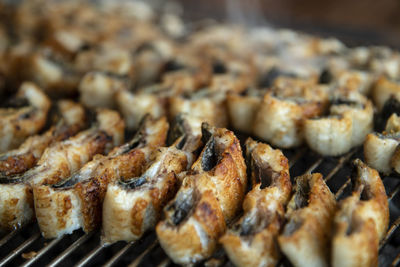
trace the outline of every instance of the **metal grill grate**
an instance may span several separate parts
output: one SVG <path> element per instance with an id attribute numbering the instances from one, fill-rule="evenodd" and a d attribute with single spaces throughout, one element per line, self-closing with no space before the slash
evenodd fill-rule
<path id="1" fill-rule="evenodd" d="M 14 231 L 4 234 L 0 240 L 0 266 L 13 266 L 17 265 L 28 266 L 96 266 L 100 265 L 109 266 L 122 266 L 126 265 L 135 266 L 173 266 L 172 262 L 167 257 L 159 245 L 154 232 L 149 233 L 140 240 L 134 243 L 119 242 L 110 246 L 105 247 L 101 245 L 99 231 L 87 234 L 82 231 L 76 231 L 72 234 L 63 236 L 53 240 L 47 240 L 41 237 L 39 229 L 36 223 L 32 223 Z M 338 200 L 350 194 L 350 162 L 353 158 L 362 157 L 362 151 L 358 148 L 338 158 L 323 158 L 304 148 L 284 151 L 288 158 L 292 178 L 307 172 L 320 172 L 324 174 L 325 180 Z M 400 217 L 400 178 L 387 176 L 382 178 L 388 195 L 390 211 L 390 225 L 386 235 L 380 245 L 379 266 L 396 266 L 400 264 L 400 237 L 399 233 Z M 284 258 L 279 265 L 286 266 L 287 262 Z M 226 266 L 231 265 L 227 261 Z"/>

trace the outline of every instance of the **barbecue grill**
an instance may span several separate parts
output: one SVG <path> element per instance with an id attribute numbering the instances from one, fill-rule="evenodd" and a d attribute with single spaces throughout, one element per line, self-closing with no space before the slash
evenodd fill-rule
<path id="1" fill-rule="evenodd" d="M 86 234 L 82 230 L 78 230 L 69 235 L 65 235 L 55 239 L 46 239 L 42 237 L 36 221 L 17 229 L 4 233 L 0 233 L 0 266 L 96 266 L 100 265 L 107 266 L 174 266 L 174 264 L 168 257 L 161 248 L 154 231 L 148 233 L 141 239 L 133 243 L 119 242 L 105 247 L 101 241 L 101 234 L 99 230 Z M 351 182 L 350 178 L 351 166 L 351 161 L 356 158 L 363 158 L 361 146 L 340 157 L 323 157 L 305 147 L 301 147 L 296 149 L 284 150 L 285 156 L 289 159 L 290 171 L 292 182 L 296 176 L 306 173 L 317 172 L 322 173 L 327 184 L 338 200 L 348 196 L 351 192 Z M 390 222 L 385 236 L 379 246 L 379 266 L 400 266 L 400 178 L 392 176 L 382 176 L 389 202 L 390 216 Z M 367 31 L 365 32 L 351 32 L 352 37 L 356 39 L 355 43 L 373 38 L 375 42 L 380 42 L 379 36 Z M 233 266 L 223 253 L 218 255 L 215 261 L 223 266 Z M 349 37 L 349 30 L 341 28 L 331 28 L 330 31 L 339 36 Z M 304 25 L 303 29 L 313 32 L 323 32 L 318 25 Z M 283 258 L 277 266 L 290 266 L 289 261 Z M 237 133 L 243 143 L 247 136 Z M 211 265 L 211 262 L 204 262 L 200 265 Z"/>
<path id="2" fill-rule="evenodd" d="M 120 266 L 124 265 L 137 266 L 175 266 L 163 251 L 158 242 L 154 232 L 147 233 L 141 240 L 133 243 L 119 242 L 109 246 L 103 246 L 100 238 L 101 232 L 97 231 L 87 234 L 80 230 L 53 240 L 46 240 L 41 236 L 39 228 L 35 222 L 1 235 L 0 244 L 0 266 L 73 266 Z M 350 162 L 356 158 L 362 158 L 362 148 L 357 148 L 340 157 L 322 157 L 304 147 L 293 150 L 285 150 L 284 154 L 288 157 L 292 179 L 297 176 L 305 173 L 316 172 L 322 173 L 327 184 L 338 200 L 348 196 L 351 191 L 350 173 L 351 169 Z M 379 266 L 398 266 L 400 262 L 400 180 L 392 176 L 383 176 L 382 179 L 386 189 L 390 210 L 390 223 L 386 234 L 379 247 Z M 217 260 L 223 266 L 233 266 L 224 256 L 219 256 Z M 283 258 L 278 266 L 290 266 L 290 262 Z M 240 140 L 246 139 L 239 134 Z M 207 262 L 201 264 L 207 265 Z"/>

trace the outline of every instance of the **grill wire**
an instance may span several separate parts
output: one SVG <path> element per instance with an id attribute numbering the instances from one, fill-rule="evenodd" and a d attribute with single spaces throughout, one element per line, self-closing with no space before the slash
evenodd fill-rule
<path id="1" fill-rule="evenodd" d="M 102 246 L 100 239 L 100 231 L 85 234 L 82 230 L 76 231 L 70 235 L 65 235 L 57 239 L 47 240 L 41 237 L 37 223 L 32 223 L 4 234 L 0 238 L 0 266 L 97 266 L 101 265 L 106 266 L 174 266 L 173 262 L 166 256 L 159 244 L 154 232 L 147 233 L 141 240 L 133 243 L 119 242 L 106 247 Z M 351 191 L 350 174 L 351 170 L 350 165 L 351 160 L 358 157 L 362 159 L 362 149 L 358 148 L 340 157 L 322 157 L 305 148 L 300 148 L 295 150 L 287 150 L 283 152 L 289 158 L 290 172 L 292 179 L 297 176 L 309 172 L 318 172 L 322 173 L 327 184 L 338 200 L 348 196 Z M 379 247 L 379 266 L 396 266 L 400 264 L 400 179 L 395 177 L 388 176 L 382 178 L 388 197 L 390 212 L 390 224 L 387 232 Z M 290 266 L 287 260 L 283 259 L 277 266 Z M 222 257 L 223 266 L 233 266 L 226 259 Z"/>

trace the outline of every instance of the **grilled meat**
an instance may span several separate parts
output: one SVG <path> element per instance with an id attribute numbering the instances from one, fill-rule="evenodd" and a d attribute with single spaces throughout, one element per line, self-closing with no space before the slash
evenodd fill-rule
<path id="1" fill-rule="evenodd" d="M 253 133 L 258 137 L 269 142 L 274 145 L 279 147 L 286 148 L 295 147 L 301 145 L 303 141 L 303 121 L 308 118 L 312 118 L 321 115 L 324 111 L 328 102 L 328 92 L 324 87 L 310 83 L 308 80 L 286 79 L 281 78 L 275 81 L 277 87 L 274 91 L 266 93 L 258 111 L 254 122 Z"/>
<path id="2" fill-rule="evenodd" d="M 67 100 L 58 102 L 58 109 L 61 116 L 61 120 L 44 133 L 40 135 L 36 135 L 28 138 L 16 149 L 0 154 L 0 176 L 9 176 L 23 173 L 31 168 L 35 166 L 35 165 L 42 155 L 45 149 L 53 143 L 66 139 L 74 135 L 83 128 L 85 121 L 85 116 L 83 107 L 80 104 Z"/>
<path id="3" fill-rule="evenodd" d="M 358 159 L 354 161 L 354 171 L 352 176 L 353 186 L 354 186 L 352 195 L 340 202 L 339 209 L 336 214 L 334 220 L 334 231 L 332 245 L 332 267 L 342 266 L 346 267 L 351 266 L 378 266 L 378 253 L 379 241 L 383 238 L 387 228 L 389 220 L 389 214 L 388 203 L 385 189 L 377 171 L 369 167 Z"/>
<path id="4" fill-rule="evenodd" d="M 66 140 L 54 144 L 45 150 L 36 167 L 29 170 L 21 175 L 1 177 L 0 182 L 0 228 L 13 228 L 18 227 L 33 218 L 33 204 L 32 187 L 47 184 L 54 184 L 63 180 L 82 167 L 82 165 L 91 160 L 94 155 L 106 152 L 116 145 L 122 144 L 124 133 L 124 123 L 117 113 L 109 110 L 100 110 L 97 115 L 97 120 L 98 124 Z"/>
<path id="5" fill-rule="evenodd" d="M 244 214 L 240 219 L 220 240 L 231 261 L 237 266 L 276 266 L 280 257 L 280 253 L 277 242 L 277 238 L 283 225 L 286 205 L 290 197 L 291 189 L 288 161 L 281 151 L 272 149 L 269 145 L 256 142 L 249 138 L 246 142 L 246 155 L 251 179 L 253 186 L 252 190 L 246 195 L 243 205 Z"/>
<path id="6" fill-rule="evenodd" d="M 168 125 L 165 117 L 158 120 L 154 120 L 147 116 L 137 133 L 130 142 L 115 148 L 106 156 L 100 155 L 96 155 L 93 160 L 85 164 L 81 169 L 59 183 L 51 185 L 45 185 L 35 186 L 33 190 L 35 210 L 38 223 L 43 236 L 47 238 L 54 238 L 81 228 L 86 232 L 90 232 L 99 226 L 102 216 L 102 205 L 107 189 L 108 184 L 119 179 L 124 181 L 130 177 L 134 177 L 139 176 L 142 172 L 146 163 L 150 160 L 153 150 L 160 146 L 164 145 L 167 137 Z"/>
<path id="7" fill-rule="evenodd" d="M 202 152 L 183 181 L 181 187 L 173 200 L 164 209 L 166 218 L 157 225 L 156 230 L 160 244 L 169 257 L 177 264 L 192 264 L 211 256 L 216 248 L 218 239 L 225 233 L 227 223 L 230 223 L 237 213 L 244 197 L 246 185 L 246 168 L 238 140 L 233 133 L 225 129 L 209 127 L 207 124 L 203 124 L 203 137 L 205 146 Z"/>
<path id="8" fill-rule="evenodd" d="M 287 257 L 294 266 L 328 266 L 331 225 L 336 207 L 336 201 L 334 196 L 325 183 L 321 174 L 315 173 L 313 174 L 306 174 L 295 179 L 296 185 L 294 189 L 294 193 L 288 205 L 286 214 L 287 222 L 282 233 L 278 239 L 281 250 Z"/>
<path id="9" fill-rule="evenodd" d="M 21 86 L 15 98 L 15 102 L 21 102 L 27 105 L 17 108 L 0 108 L 0 123 L 2 126 L 0 132 L 0 152 L 4 152 L 10 149 L 16 148 L 24 142 L 26 138 L 37 133 L 44 127 L 47 118 L 47 114 L 50 108 L 50 101 L 46 95 L 34 84 L 29 82 L 25 82 Z"/>

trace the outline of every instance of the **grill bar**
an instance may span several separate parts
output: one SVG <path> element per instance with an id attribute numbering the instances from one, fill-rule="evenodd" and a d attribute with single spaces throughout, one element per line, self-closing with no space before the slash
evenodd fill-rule
<path id="1" fill-rule="evenodd" d="M 393 261 L 391 265 L 392 266 L 394 267 L 399 265 L 400 263 L 400 252 Z"/>
<path id="2" fill-rule="evenodd" d="M 298 151 L 290 160 L 289 158 L 289 168 L 290 168 L 306 153 L 306 148 L 304 147 Z"/>
<path id="3" fill-rule="evenodd" d="M 351 182 L 351 180 L 349 176 L 343 185 L 342 185 L 336 193 L 335 196 L 336 199 L 339 199 L 345 189 Z"/>
<path id="4" fill-rule="evenodd" d="M 114 265 L 125 253 L 126 251 L 132 247 L 134 243 L 129 243 L 127 244 L 111 258 L 108 262 L 103 265 L 103 267 L 110 267 Z"/>
<path id="5" fill-rule="evenodd" d="M 400 215 L 391 226 L 387 232 L 383 240 L 381 241 L 380 245 L 380 249 L 381 251 L 393 235 L 400 225 Z"/>
<path id="6" fill-rule="evenodd" d="M 398 183 L 396 187 L 388 196 L 388 201 L 391 201 L 396 194 L 400 191 L 400 182 L 399 185 Z"/>
<path id="7" fill-rule="evenodd" d="M 20 245 L 20 246 L 13 250 L 13 251 L 0 261 L 0 266 L 4 266 L 10 261 L 20 254 L 23 250 L 29 246 L 34 242 L 40 237 L 40 233 L 39 232 L 33 235 Z"/>
<path id="8" fill-rule="evenodd" d="M 82 244 L 88 240 L 94 233 L 95 232 L 91 232 L 91 233 L 86 234 L 81 237 L 72 244 L 62 253 L 57 256 L 48 266 L 48 267 L 52 267 L 56 266 L 70 254 Z"/>
<path id="9" fill-rule="evenodd" d="M 52 248 L 64 238 L 66 236 L 62 236 L 58 238 L 51 241 L 48 245 L 43 248 L 32 258 L 23 264 L 22 266 L 26 267 L 31 265 L 48 251 Z"/>
<path id="10" fill-rule="evenodd" d="M 146 254 L 150 253 L 152 249 L 156 247 L 157 244 L 158 246 L 158 241 L 157 239 L 143 251 L 129 266 L 131 267 L 135 267 L 139 266 L 139 265 L 141 261 L 146 255 Z"/>
<path id="11" fill-rule="evenodd" d="M 0 240 L 0 247 L 2 247 L 4 245 L 10 240 L 17 234 L 21 231 L 22 227 L 18 228 L 12 231 L 5 236 Z"/>
<path id="12" fill-rule="evenodd" d="M 101 251 L 104 247 L 104 246 L 100 241 L 100 244 L 96 247 L 87 255 L 80 261 L 74 266 L 80 267 L 84 266 Z"/>
<path id="13" fill-rule="evenodd" d="M 345 163 L 349 161 L 351 157 L 355 154 L 356 150 L 354 150 L 339 158 L 338 163 L 325 177 L 325 182 L 329 181 L 343 166 Z"/>

